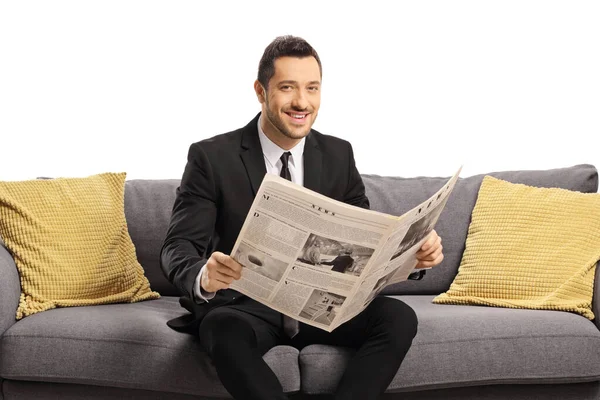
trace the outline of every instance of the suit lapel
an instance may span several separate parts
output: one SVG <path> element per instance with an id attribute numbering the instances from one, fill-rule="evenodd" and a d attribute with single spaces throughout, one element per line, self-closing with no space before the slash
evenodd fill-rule
<path id="1" fill-rule="evenodd" d="M 258 123 L 259 114 L 243 129 L 240 156 L 245 167 L 255 196 L 266 173 L 266 170 L 264 158 L 258 135 L 257 123 Z"/>
<path id="2" fill-rule="evenodd" d="M 307 135 L 304 151 L 304 187 L 320 193 L 321 189 L 322 161 L 322 153 L 318 145 L 318 143 L 312 130 L 308 136 Z"/>

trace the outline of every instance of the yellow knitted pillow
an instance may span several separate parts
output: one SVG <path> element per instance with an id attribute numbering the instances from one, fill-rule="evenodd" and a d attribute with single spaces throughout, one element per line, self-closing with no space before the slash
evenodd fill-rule
<path id="1" fill-rule="evenodd" d="M 594 319 L 591 306 L 596 264 L 600 257 L 600 194 L 587 194 L 555 188 L 537 188 L 520 184 L 513 184 L 486 175 L 481 186 L 469 228 L 465 249 L 458 272 L 448 291 L 437 296 L 432 302 L 439 304 L 481 305 L 504 307 L 568 311 L 578 313 L 589 319 Z"/>
<path id="2" fill-rule="evenodd" d="M 124 213 L 124 191 L 125 173 L 106 173 L 83 178 L 65 178 L 11 182 L 0 182 L 0 234 L 15 260 L 21 281 L 21 295 L 16 317 L 20 319 L 32 314 L 57 307 L 94 305 L 121 302 L 135 302 L 159 297 L 158 293 L 151 291 L 143 270 L 137 260 L 134 246 L 129 235 Z"/>

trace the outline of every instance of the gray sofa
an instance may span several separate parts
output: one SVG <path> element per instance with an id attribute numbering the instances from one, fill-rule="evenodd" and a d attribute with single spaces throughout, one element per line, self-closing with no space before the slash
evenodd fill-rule
<path id="1" fill-rule="evenodd" d="M 161 243 L 167 228 L 178 180 L 131 180 L 126 183 L 125 206 L 129 229 L 140 261 L 153 288 L 163 294 L 161 299 L 137 303 L 55 309 L 36 314 L 14 322 L 20 290 L 18 274 L 10 254 L 0 245 L 0 399 L 206 399 L 228 398 L 208 358 L 194 337 L 171 330 L 165 322 L 185 311 L 179 305 L 176 291 L 163 276 L 158 263 Z M 388 390 L 385 399 L 600 399 L 600 333 L 598 324 L 572 313 L 468 306 L 433 305 L 431 300 L 450 286 L 460 264 L 471 213 L 483 175 L 459 179 L 436 228 L 444 241 L 445 261 L 420 281 L 409 281 L 387 288 L 384 294 L 401 299 L 413 307 L 419 317 L 419 331 L 405 360 Z M 313 345 L 300 350 L 284 346 L 273 348 L 264 356 L 286 389 L 297 399 L 325 399 L 334 389 L 351 354 L 350 349 Z M 373 209 L 396 214 L 403 213 L 431 195 L 445 183 L 447 178 L 406 178 L 363 175 Z M 553 170 L 503 172 L 489 174 L 510 181 L 545 187 L 558 187 L 585 192 L 597 192 L 598 173 L 591 164 Z M 595 288 L 594 311 L 598 316 L 599 290 Z"/>

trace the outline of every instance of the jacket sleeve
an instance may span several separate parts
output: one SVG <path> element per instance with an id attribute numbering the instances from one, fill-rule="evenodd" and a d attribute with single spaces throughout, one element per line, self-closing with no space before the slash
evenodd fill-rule
<path id="1" fill-rule="evenodd" d="M 370 204 L 365 192 L 365 187 L 360 174 L 356 167 L 352 147 L 350 143 L 348 143 L 349 159 L 348 172 L 349 170 L 347 189 L 344 198 L 344 202 L 348 204 L 368 209 L 370 208 Z"/>
<path id="2" fill-rule="evenodd" d="M 194 289 L 195 281 L 202 266 L 206 264 L 212 236 L 214 232 L 217 215 L 216 185 L 212 168 L 207 156 L 200 143 L 194 143 L 190 147 L 186 164 L 180 186 L 178 187 L 168 230 L 161 250 L 160 263 L 164 274 L 167 278 L 180 292 L 184 296 L 194 299 Z"/>
<path id="3" fill-rule="evenodd" d="M 422 280 L 426 273 L 426 270 L 417 270 L 419 271 L 412 272 L 407 279 L 410 280 Z"/>

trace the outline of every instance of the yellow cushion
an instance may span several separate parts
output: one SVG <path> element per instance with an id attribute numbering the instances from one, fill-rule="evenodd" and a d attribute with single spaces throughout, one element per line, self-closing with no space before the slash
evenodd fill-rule
<path id="1" fill-rule="evenodd" d="M 15 260 L 21 278 L 21 294 L 16 319 L 57 307 L 94 305 L 121 302 L 135 302 L 159 297 L 158 293 L 152 291 L 141 266 L 137 260 L 134 246 L 129 235 L 124 213 L 124 193 L 125 173 L 106 173 L 83 178 L 65 178 L 11 182 L 0 182 L 0 234 Z"/>
<path id="2" fill-rule="evenodd" d="M 589 319 L 594 319 L 591 306 L 596 264 L 600 257 L 600 194 L 587 194 L 555 188 L 538 188 L 508 182 L 486 175 L 481 186 L 470 224 L 465 249 L 458 273 L 448 291 L 437 296 L 433 301 L 438 304 L 481 305 L 516 308 L 556 310 L 578 313 Z"/>

